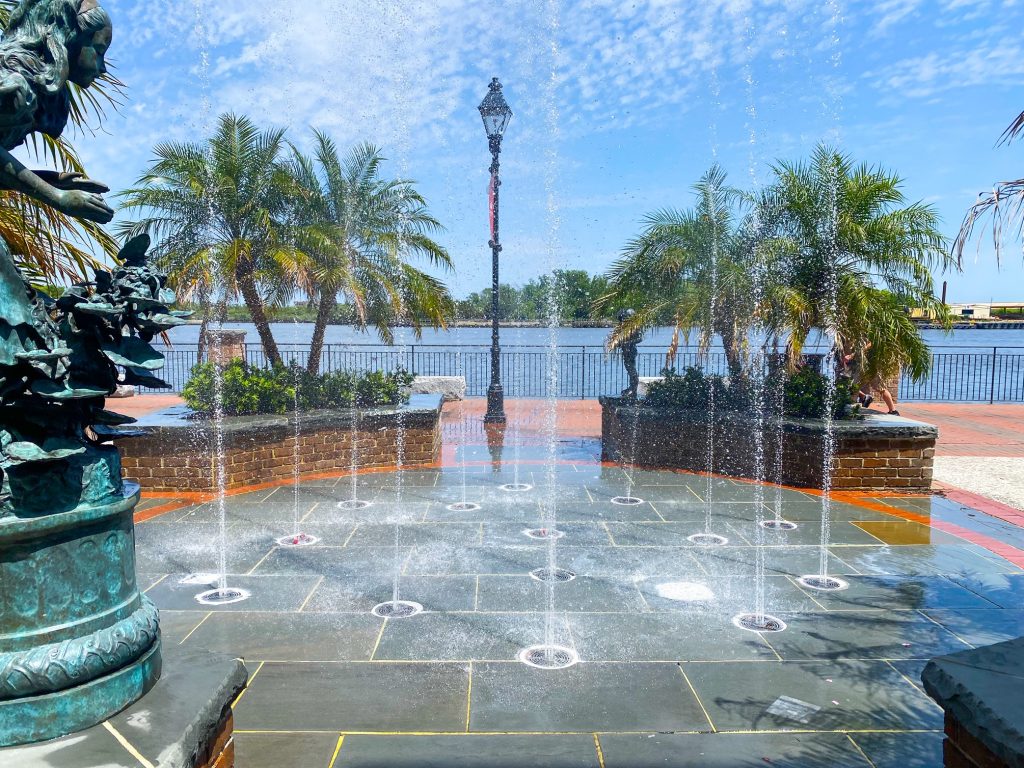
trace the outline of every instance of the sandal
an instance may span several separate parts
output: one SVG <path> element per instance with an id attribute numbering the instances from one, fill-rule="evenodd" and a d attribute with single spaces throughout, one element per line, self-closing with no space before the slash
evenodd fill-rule
<path id="1" fill-rule="evenodd" d="M 894 409 L 887 412 L 887 416 L 888 415 L 900 416 L 900 415 L 899 411 Z"/>

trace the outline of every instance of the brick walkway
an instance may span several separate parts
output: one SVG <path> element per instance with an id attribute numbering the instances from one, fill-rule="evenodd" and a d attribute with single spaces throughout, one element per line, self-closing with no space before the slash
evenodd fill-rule
<path id="1" fill-rule="evenodd" d="M 939 428 L 940 435 L 937 450 L 938 456 L 995 457 L 1024 457 L 1024 405 L 1007 404 L 901 403 L 898 408 L 903 416 L 935 425 Z"/>

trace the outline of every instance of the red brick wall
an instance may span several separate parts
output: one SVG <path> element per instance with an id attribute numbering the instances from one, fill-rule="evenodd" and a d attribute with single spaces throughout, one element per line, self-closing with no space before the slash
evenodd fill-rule
<path id="1" fill-rule="evenodd" d="M 943 743 L 944 759 L 945 768 L 1009 768 L 1009 764 L 997 756 L 980 741 L 963 728 L 948 711 L 945 716 L 945 730 L 946 738 Z"/>
<path id="2" fill-rule="evenodd" d="M 870 435 L 838 429 L 835 436 L 831 473 L 832 487 L 838 490 L 894 490 L 916 493 L 930 492 L 936 435 L 908 435 L 907 430 L 895 430 L 893 437 L 874 433 Z M 643 411 L 635 425 L 630 412 L 605 403 L 602 414 L 602 451 L 604 460 L 632 462 L 638 466 L 672 468 L 701 472 L 707 469 L 711 432 L 702 415 L 696 414 L 691 418 Z M 798 426 L 788 426 L 781 435 L 782 467 L 781 484 L 798 487 L 822 488 L 824 484 L 824 435 L 822 431 Z M 713 471 L 719 474 L 748 478 L 755 477 L 756 423 L 748 417 L 726 416 L 717 421 L 714 430 L 714 450 Z M 769 426 L 762 435 L 767 479 L 774 482 L 773 470 L 779 438 Z"/>
<path id="3" fill-rule="evenodd" d="M 197 440 L 184 429 L 171 431 L 163 430 L 152 435 L 119 441 L 125 478 L 137 482 L 147 491 L 215 491 L 215 465 L 208 440 Z M 230 434 L 225 439 L 225 481 L 228 489 L 292 478 L 296 458 L 295 437 L 278 430 L 264 432 L 254 431 Z M 352 430 L 348 427 L 317 426 L 306 430 L 299 438 L 298 465 L 300 474 L 344 472 L 351 466 Z M 397 464 L 397 428 L 393 425 L 372 429 L 361 429 L 357 432 L 358 468 L 388 467 Z M 404 466 L 418 466 L 433 463 L 438 459 L 441 447 L 440 420 L 435 418 L 430 425 L 420 419 L 405 429 Z"/>

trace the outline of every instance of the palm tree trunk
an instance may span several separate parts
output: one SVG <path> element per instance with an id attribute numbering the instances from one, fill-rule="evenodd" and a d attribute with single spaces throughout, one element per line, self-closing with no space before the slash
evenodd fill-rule
<path id="1" fill-rule="evenodd" d="M 240 268 L 236 277 L 240 292 L 255 326 L 265 353 L 270 363 L 275 366 L 282 364 L 281 356 L 270 326 L 261 297 L 250 272 L 246 269 Z"/>
<path id="2" fill-rule="evenodd" d="M 326 327 L 329 322 L 337 303 L 336 295 L 332 293 L 323 293 L 319 298 L 307 368 L 308 373 L 315 375 L 319 373 L 324 339 Z"/>

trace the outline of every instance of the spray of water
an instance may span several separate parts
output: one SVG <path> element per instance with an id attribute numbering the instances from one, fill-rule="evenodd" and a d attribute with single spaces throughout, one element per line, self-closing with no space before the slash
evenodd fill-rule
<path id="1" fill-rule="evenodd" d="M 218 557 L 217 584 L 216 592 L 224 594 L 228 592 L 228 547 L 226 501 L 226 472 L 224 418 L 224 386 L 222 362 L 218 354 L 213 361 L 213 399 L 211 461 L 216 496 L 215 503 L 218 525 L 217 553 Z M 200 96 L 200 115 L 208 116 L 212 115 L 210 79 L 210 48 L 209 31 L 206 25 L 207 12 L 204 0 L 193 0 L 193 32 L 199 48 L 198 85 Z M 215 318 L 215 329 L 211 335 L 216 341 L 215 346 L 219 351 L 223 335 L 223 313 L 218 312 Z M 214 218 L 213 201 L 208 199 L 206 208 L 200 215 L 205 216 L 203 227 L 208 227 Z M 218 297 L 218 306 L 223 300 L 225 286 L 219 283 L 212 288 Z M 208 118 L 201 127 L 203 134 L 209 136 L 211 125 Z"/>
<path id="2" fill-rule="evenodd" d="M 824 424 L 825 436 L 822 455 L 821 523 L 818 576 L 828 576 L 832 488 L 832 466 L 835 454 L 835 434 L 833 416 L 837 403 L 836 377 L 839 360 L 844 353 L 838 342 L 838 293 L 837 264 L 839 255 L 838 218 L 838 181 L 837 170 L 830 162 L 826 190 L 827 215 L 823 240 L 826 246 L 825 261 L 825 294 L 827 298 L 827 327 L 825 331 L 831 351 L 825 362 L 826 386 L 824 410 Z M 839 29 L 842 19 L 838 0 L 829 0 L 827 7 L 830 18 L 830 33 L 829 38 L 831 74 L 826 81 L 826 101 L 823 106 L 837 133 L 839 128 L 841 97 L 836 77 L 841 61 Z"/>

